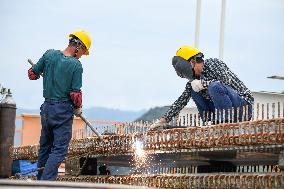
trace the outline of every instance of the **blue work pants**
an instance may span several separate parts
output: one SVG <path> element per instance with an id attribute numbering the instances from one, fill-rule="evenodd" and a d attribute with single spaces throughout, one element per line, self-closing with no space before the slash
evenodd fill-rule
<path id="1" fill-rule="evenodd" d="M 40 140 L 40 145 L 38 157 L 38 168 L 44 167 L 43 171 L 39 171 L 37 176 L 38 180 L 56 180 L 58 173 L 58 168 L 62 161 L 64 160 L 68 150 L 69 143 L 71 139 L 72 135 L 73 111 L 73 105 L 71 101 L 44 100 L 46 101 L 41 105 L 41 122 L 42 126 Z"/>
<path id="2" fill-rule="evenodd" d="M 211 99 L 207 99 L 202 96 L 200 92 L 192 91 L 191 95 L 197 107 L 201 117 L 203 121 L 211 121 L 216 124 L 222 122 L 233 122 L 250 120 L 252 115 L 252 106 L 243 99 L 234 89 L 219 82 L 211 82 L 208 87 L 208 93 Z"/>

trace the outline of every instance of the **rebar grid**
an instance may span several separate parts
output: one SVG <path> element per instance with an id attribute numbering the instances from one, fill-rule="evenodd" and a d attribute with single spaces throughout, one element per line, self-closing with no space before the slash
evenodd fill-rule
<path id="1" fill-rule="evenodd" d="M 106 183 L 125 184 L 129 185 L 144 186 L 162 188 L 177 188 L 181 189 L 202 188 L 284 188 L 284 174 L 280 173 L 262 174 L 239 174 L 229 173 L 223 174 L 217 173 L 219 174 L 201 174 L 179 175 L 142 175 L 120 176 L 91 176 L 69 177 L 65 176 L 57 178 L 58 181 L 79 182 Z"/>
<path id="2" fill-rule="evenodd" d="M 70 142 L 68 154 L 68 158 L 89 154 L 90 155 L 113 155 L 133 153 L 133 143 L 138 140 L 143 141 L 143 149 L 147 151 L 159 151 L 176 152 L 177 150 L 192 149 L 200 150 L 214 148 L 228 148 L 233 147 L 235 148 L 248 146 L 258 148 L 259 146 L 263 147 L 271 145 L 283 145 L 284 139 L 284 118 L 277 118 L 268 120 L 221 124 L 213 126 L 188 128 L 180 128 L 145 132 L 130 134 L 115 135 L 103 136 L 103 141 L 95 137 L 90 137 L 82 139 L 75 139 Z M 29 146 L 19 147 L 11 149 L 14 160 L 20 159 L 35 160 L 38 155 L 38 145 L 33 145 Z"/>

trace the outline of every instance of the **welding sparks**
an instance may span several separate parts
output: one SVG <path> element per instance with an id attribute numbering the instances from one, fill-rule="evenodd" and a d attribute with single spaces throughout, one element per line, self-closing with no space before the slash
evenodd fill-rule
<path id="1" fill-rule="evenodd" d="M 143 142 L 139 140 L 133 140 L 133 146 L 132 146 L 134 154 L 133 155 L 133 165 L 134 167 L 133 172 L 136 173 L 142 173 L 146 171 L 148 166 L 150 165 L 151 157 L 149 157 L 147 153 L 144 149 Z"/>
<path id="2" fill-rule="evenodd" d="M 143 148 L 143 143 L 141 141 L 137 140 L 133 142 L 134 157 L 135 167 L 140 168 L 141 168 L 146 165 L 147 159 L 147 155 Z"/>
<path id="3" fill-rule="evenodd" d="M 143 149 L 143 143 L 139 141 L 135 141 L 134 144 L 134 148 L 135 152 L 134 150 L 135 155 L 139 158 L 144 158 L 146 155 L 144 150 Z"/>

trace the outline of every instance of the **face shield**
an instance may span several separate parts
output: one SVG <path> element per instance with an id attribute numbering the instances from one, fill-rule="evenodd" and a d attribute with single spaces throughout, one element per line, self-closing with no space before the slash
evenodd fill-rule
<path id="1" fill-rule="evenodd" d="M 172 59 L 172 64 L 175 69 L 176 72 L 179 77 L 189 79 L 187 80 L 191 81 L 193 80 L 193 76 L 194 76 L 191 64 L 186 60 L 178 56 L 174 56 Z"/>

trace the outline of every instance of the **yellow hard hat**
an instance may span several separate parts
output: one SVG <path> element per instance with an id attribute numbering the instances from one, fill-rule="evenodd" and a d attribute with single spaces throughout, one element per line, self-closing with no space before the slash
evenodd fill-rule
<path id="1" fill-rule="evenodd" d="M 86 31 L 80 30 L 81 31 L 76 31 L 69 35 L 70 38 L 74 36 L 75 36 L 82 41 L 82 42 L 85 46 L 87 50 L 85 54 L 85 55 L 89 55 L 89 51 L 91 44 L 91 39 L 89 35 Z"/>
<path id="2" fill-rule="evenodd" d="M 176 57 L 177 56 L 184 58 L 185 60 L 189 60 L 190 57 L 191 59 L 191 57 L 196 55 L 201 52 L 197 49 L 191 46 L 189 46 L 185 45 L 185 46 L 180 47 L 176 53 Z"/>

